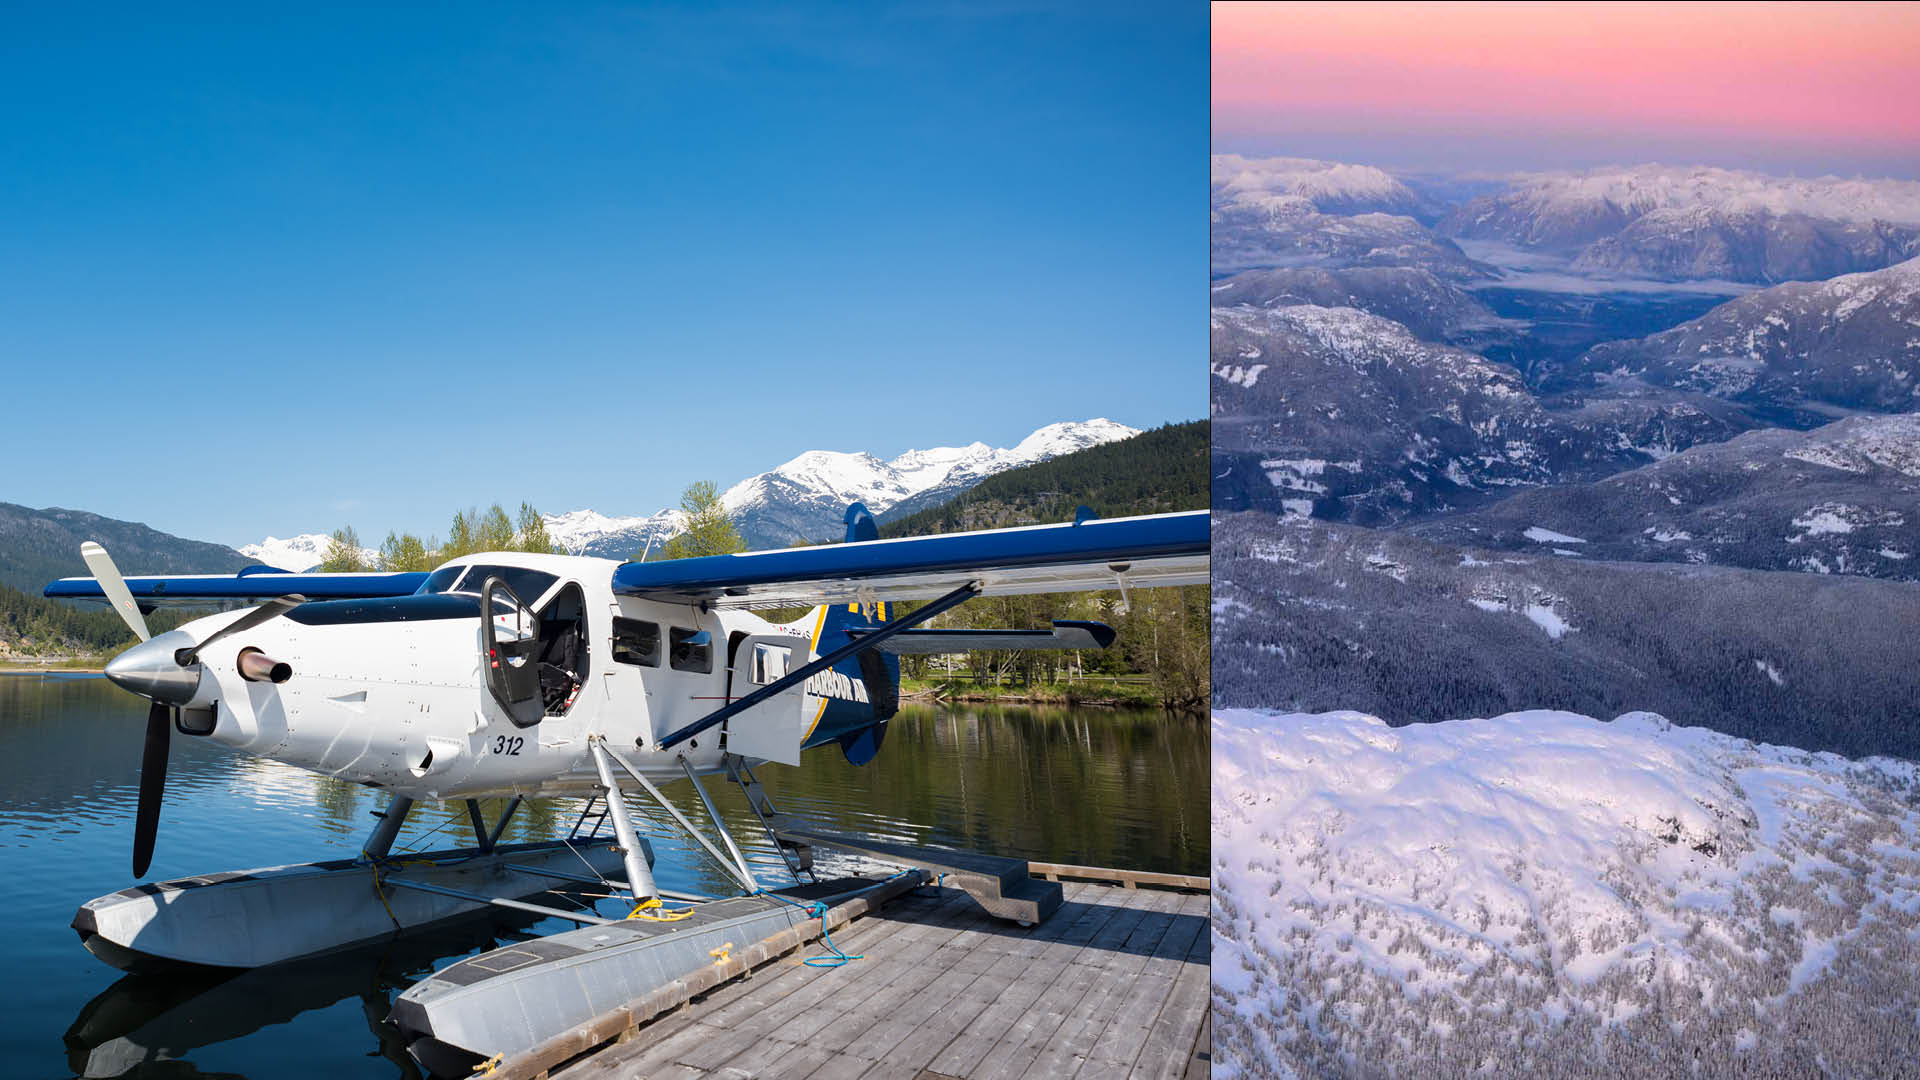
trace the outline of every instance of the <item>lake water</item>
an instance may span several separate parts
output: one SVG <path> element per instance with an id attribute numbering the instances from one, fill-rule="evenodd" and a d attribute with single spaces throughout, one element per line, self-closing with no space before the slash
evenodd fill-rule
<path id="1" fill-rule="evenodd" d="M 68 925 L 80 902 L 130 885 L 130 836 L 147 704 L 96 677 L 0 676 L 0 881 L 5 883 L 10 977 L 0 988 L 0 1076 L 418 1077 L 381 1022 L 393 997 L 427 972 L 513 936 L 572 928 L 558 919 L 519 927 L 485 921 L 325 960 L 231 976 L 125 976 L 88 955 Z M 824 829 L 1053 861 L 1205 875 L 1208 871 L 1208 730 L 1205 718 L 1113 710 L 908 706 L 895 721 L 879 758 L 853 768 L 834 749 L 813 750 L 798 769 L 768 766 L 760 776 L 782 812 Z M 385 798 L 375 792 L 175 735 L 152 879 L 355 855 Z M 780 861 L 731 783 L 711 778 L 706 784 L 765 884 L 786 882 Z M 726 880 L 676 834 L 652 828 L 660 886 L 718 892 Z M 416 807 L 396 850 L 472 843 L 463 806 Z M 535 800 L 517 816 L 511 839 L 539 839 L 572 823 L 577 800 Z M 684 782 L 664 789 L 697 822 L 701 816 Z M 820 852 L 822 874 L 859 865 Z"/>

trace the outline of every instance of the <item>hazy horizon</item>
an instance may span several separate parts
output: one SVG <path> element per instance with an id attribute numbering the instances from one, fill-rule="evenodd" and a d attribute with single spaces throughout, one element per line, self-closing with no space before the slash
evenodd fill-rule
<path id="1" fill-rule="evenodd" d="M 1477 3 L 1433 4 L 1217 6 L 1213 23 L 1213 145 L 1215 152 L 1302 156 L 1417 171 L 1506 170 L 1549 171 L 1615 164 L 1711 165 L 1795 176 L 1920 178 L 1920 9 L 1915 4 L 1573 4 L 1521 7 Z"/>

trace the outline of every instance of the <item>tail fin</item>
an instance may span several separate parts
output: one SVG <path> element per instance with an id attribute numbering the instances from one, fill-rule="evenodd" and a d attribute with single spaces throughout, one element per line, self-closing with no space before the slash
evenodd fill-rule
<path id="1" fill-rule="evenodd" d="M 819 745 L 831 739 L 839 742 L 850 763 L 863 765 L 877 754 L 887 723 L 898 710 L 899 664 L 897 657 L 870 650 L 838 664 L 809 681 L 808 692 L 821 698 L 814 726 L 805 745 Z M 814 655 L 831 652 L 851 640 L 844 630 L 849 627 L 868 627 L 887 620 L 887 605 L 881 602 L 874 610 L 863 610 L 859 603 L 817 606 L 802 622 L 812 630 Z M 878 539 L 877 524 L 865 506 L 854 502 L 845 514 L 847 543 Z"/>

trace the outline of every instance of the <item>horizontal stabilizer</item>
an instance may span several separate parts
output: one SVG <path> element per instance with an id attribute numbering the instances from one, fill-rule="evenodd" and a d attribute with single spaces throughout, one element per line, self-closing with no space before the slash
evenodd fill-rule
<path id="1" fill-rule="evenodd" d="M 1101 649 L 1111 645 L 1116 635 L 1114 629 L 1102 623 L 1079 621 L 1054 621 L 1050 630 L 1030 629 L 943 629 L 905 630 L 875 647 L 880 651 L 897 654 L 925 655 L 961 653 L 976 650 L 1023 651 Z M 846 634 L 858 638 L 874 632 L 876 627 L 849 627 Z"/>

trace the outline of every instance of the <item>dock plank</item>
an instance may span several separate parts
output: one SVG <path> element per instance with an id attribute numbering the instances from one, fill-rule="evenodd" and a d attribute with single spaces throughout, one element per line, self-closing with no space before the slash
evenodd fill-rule
<path id="1" fill-rule="evenodd" d="M 798 958 L 825 954 L 818 942 L 636 1030 L 627 1042 L 609 1044 L 552 1072 L 555 1080 L 650 1080 L 654 1078 L 803 1077 L 818 1080 L 961 1077 L 971 1080 L 1115 1075 L 1166 1078 L 1190 1076 L 1208 1024 L 1207 896 L 1070 881 L 1061 910 L 1040 926 L 1023 930 L 987 916 L 960 890 L 924 888 L 834 931 L 834 941 L 848 953 L 865 957 L 835 969 L 806 967 Z"/>

